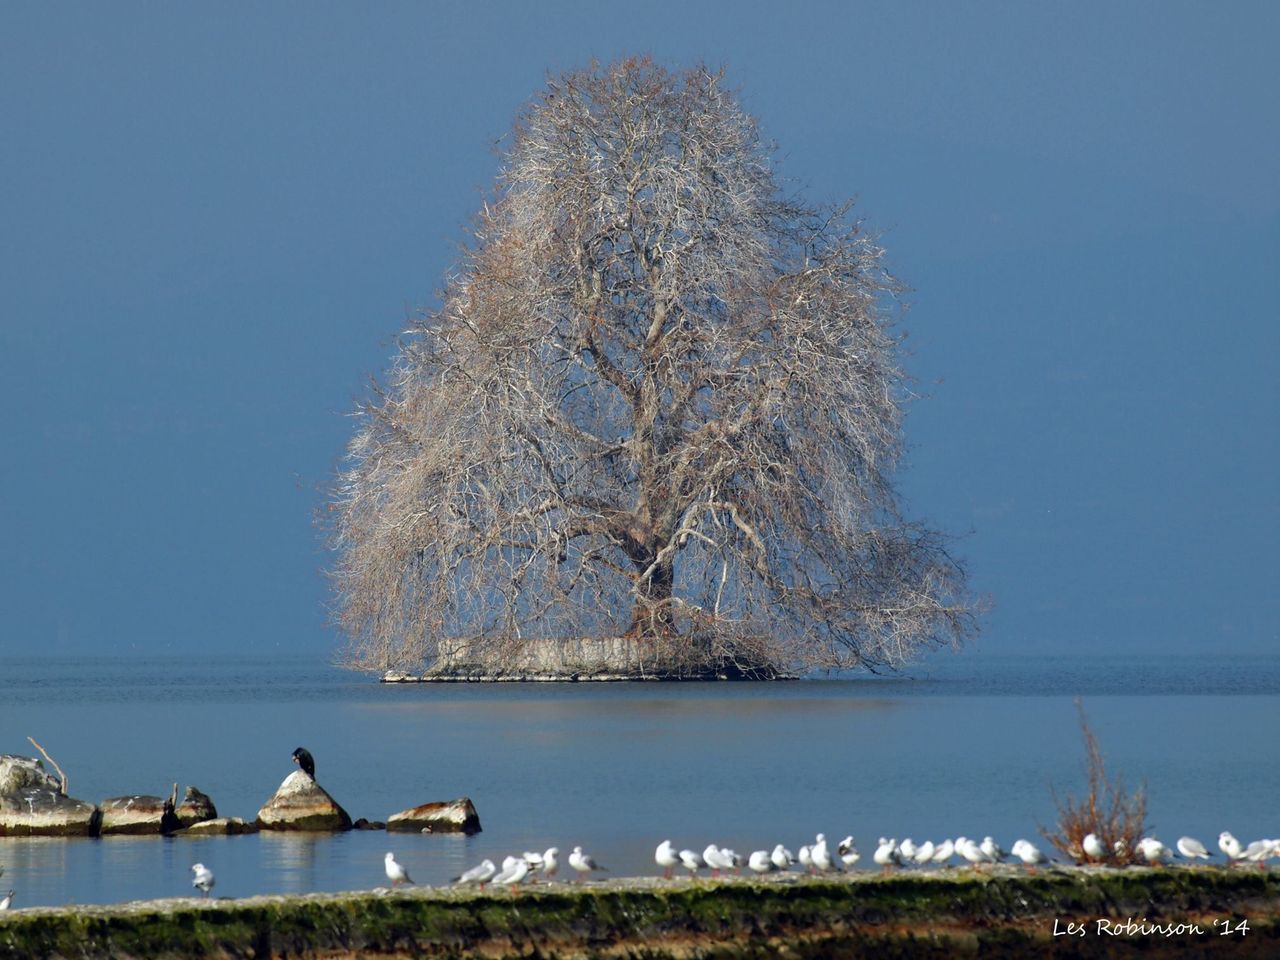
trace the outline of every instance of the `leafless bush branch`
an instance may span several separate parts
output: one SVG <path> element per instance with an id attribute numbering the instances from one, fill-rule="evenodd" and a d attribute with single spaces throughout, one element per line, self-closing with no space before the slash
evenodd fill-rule
<path id="1" fill-rule="evenodd" d="M 1088 723 L 1081 701 L 1076 702 L 1086 754 L 1086 791 L 1080 799 L 1069 794 L 1062 799 L 1051 789 L 1058 812 L 1057 833 L 1042 829 L 1041 833 L 1055 848 L 1078 863 L 1105 863 L 1121 865 L 1135 862 L 1138 854 L 1137 843 L 1145 834 L 1146 802 L 1145 784 L 1131 791 L 1126 788 L 1122 776 L 1108 777 L 1098 741 Z M 1098 838 L 1105 853 L 1101 857 L 1089 855 L 1084 848 L 1084 840 L 1091 832 Z"/>

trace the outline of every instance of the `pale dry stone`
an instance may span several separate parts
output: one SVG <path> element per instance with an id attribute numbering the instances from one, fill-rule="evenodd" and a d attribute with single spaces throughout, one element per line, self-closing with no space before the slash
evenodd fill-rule
<path id="1" fill-rule="evenodd" d="M 102 803 L 100 831 L 102 835 L 170 834 L 180 828 L 180 823 L 172 808 L 168 804 L 168 799 L 150 795 L 130 795 L 105 799 Z"/>
<path id="2" fill-rule="evenodd" d="M 286 777 L 276 792 L 259 811 L 256 823 L 259 828 L 266 830 L 322 831 L 344 831 L 352 828 L 352 820 L 345 810 L 311 777 L 303 771 L 298 770 Z"/>
<path id="3" fill-rule="evenodd" d="M 232 835 L 257 833 L 259 828 L 256 823 L 249 823 L 238 817 L 225 817 L 200 821 L 183 830 L 181 836 Z"/>
<path id="4" fill-rule="evenodd" d="M 37 788 L 61 792 L 61 781 L 45 771 L 41 759 L 16 755 L 0 755 L 0 795 L 16 794 L 26 788 Z"/>
<path id="5" fill-rule="evenodd" d="M 217 819 L 218 815 L 215 806 L 210 798 L 196 788 L 189 785 L 185 791 L 184 798 L 177 808 L 176 813 L 179 822 L 184 829 L 201 822 Z"/>
<path id="6" fill-rule="evenodd" d="M 23 787 L 13 792 L 0 794 L 0 836 L 95 836 L 99 830 L 101 812 L 97 806 L 64 795 L 59 790 L 36 787 Z"/>
<path id="7" fill-rule="evenodd" d="M 432 833 L 463 833 L 469 835 L 480 832 L 481 827 L 477 811 L 469 798 L 464 797 L 453 801 L 428 803 L 390 815 L 387 820 L 387 831 L 410 831 Z"/>

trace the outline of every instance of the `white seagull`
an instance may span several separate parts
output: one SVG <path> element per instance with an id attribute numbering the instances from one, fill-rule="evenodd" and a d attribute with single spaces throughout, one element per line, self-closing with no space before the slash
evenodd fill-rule
<path id="1" fill-rule="evenodd" d="M 772 859 L 770 851 L 764 850 L 753 851 L 749 856 L 748 861 L 748 868 L 756 873 L 761 874 L 772 872 L 779 869 Z"/>
<path id="2" fill-rule="evenodd" d="M 705 848 L 702 854 L 702 858 L 706 865 L 711 871 L 713 877 L 719 877 L 721 869 L 732 869 L 732 860 L 712 842 Z"/>
<path id="3" fill-rule="evenodd" d="M 538 852 L 525 851 L 522 855 L 523 858 L 529 866 L 531 871 L 535 871 L 539 869 L 543 866 L 543 855 Z"/>
<path id="4" fill-rule="evenodd" d="M 837 857 L 832 857 L 824 834 L 819 833 L 816 839 L 817 841 L 811 850 L 810 855 L 813 866 L 820 872 L 839 872 L 843 870 L 842 861 Z"/>
<path id="5" fill-rule="evenodd" d="M 965 838 L 959 838 L 956 842 L 957 852 L 972 865 L 977 866 L 981 864 L 993 862 L 993 858 L 989 857 L 975 841 Z"/>
<path id="6" fill-rule="evenodd" d="M 955 850 L 954 840 L 950 839 L 945 839 L 942 843 L 937 846 L 932 858 L 934 863 L 944 864 L 954 856 Z"/>
<path id="7" fill-rule="evenodd" d="M 873 855 L 874 862 L 881 867 L 883 872 L 887 872 L 891 867 L 900 863 L 900 859 L 897 848 L 896 838 L 892 839 L 881 837 L 876 850 Z"/>
<path id="8" fill-rule="evenodd" d="M 860 860 L 861 856 L 856 847 L 853 836 L 849 835 L 838 844 L 837 849 L 841 861 L 846 868 L 851 868 Z"/>
<path id="9" fill-rule="evenodd" d="M 917 847 L 916 853 L 912 860 L 918 865 L 924 865 L 930 863 L 935 855 L 936 849 L 935 844 L 931 841 L 926 841 Z"/>
<path id="10" fill-rule="evenodd" d="M 704 860 L 700 854 L 695 851 L 687 849 L 682 849 L 679 853 L 680 860 L 683 867 L 689 870 L 691 876 L 696 877 L 697 871 L 706 865 Z"/>
<path id="11" fill-rule="evenodd" d="M 800 848 L 798 855 L 798 861 L 801 866 L 805 868 L 806 872 L 813 873 L 814 869 L 811 854 L 812 847 L 809 845 L 805 845 Z"/>
<path id="12" fill-rule="evenodd" d="M 907 838 L 898 843 L 898 850 L 899 856 L 901 861 L 914 860 L 917 850 L 917 846 L 911 838 Z"/>
<path id="13" fill-rule="evenodd" d="M 391 882 L 393 887 L 397 887 L 402 883 L 409 884 L 413 884 L 413 881 L 404 867 L 397 862 L 392 852 L 387 852 L 385 856 L 385 872 L 387 877 Z"/>
<path id="14" fill-rule="evenodd" d="M 1086 857 L 1096 860 L 1105 860 L 1107 855 L 1105 848 L 1097 835 L 1091 832 L 1084 837 L 1082 843 L 1082 850 Z"/>
<path id="15" fill-rule="evenodd" d="M 1160 865 L 1166 859 L 1172 856 L 1172 851 L 1160 841 L 1153 837 L 1143 837 L 1138 844 L 1138 853 L 1151 864 Z"/>
<path id="16" fill-rule="evenodd" d="M 991 836 L 986 836 L 980 845 L 980 849 L 985 856 L 992 862 L 1002 862 L 1009 856 Z"/>
<path id="17" fill-rule="evenodd" d="M 1229 861 L 1236 861 L 1243 857 L 1244 851 L 1238 839 L 1233 836 L 1229 831 L 1223 831 L 1219 837 L 1219 847 L 1227 857 Z"/>
<path id="18" fill-rule="evenodd" d="M 475 882 L 481 888 L 497 874 L 498 870 L 492 860 L 486 858 L 477 866 L 469 869 L 452 881 L 459 885 L 468 885 Z"/>
<path id="19" fill-rule="evenodd" d="M 1024 865 L 1033 870 L 1039 865 L 1049 863 L 1050 859 L 1037 847 L 1024 839 L 1020 839 L 1012 846 L 1012 853 L 1021 860 Z"/>
<path id="20" fill-rule="evenodd" d="M 781 844 L 777 844 L 771 854 L 771 860 L 779 870 L 788 870 L 791 864 L 797 863 L 792 853 Z"/>
<path id="21" fill-rule="evenodd" d="M 3 898 L 0 898 L 0 911 L 8 910 L 13 902 L 14 892 L 11 888 Z"/>
<path id="22" fill-rule="evenodd" d="M 550 847 L 543 854 L 542 871 L 545 877 L 552 878 L 557 874 L 559 867 L 559 863 L 558 856 L 560 852 L 558 847 Z"/>
<path id="23" fill-rule="evenodd" d="M 191 868 L 193 875 L 192 887 L 202 890 L 202 895 L 207 898 L 216 881 L 213 872 L 201 863 L 196 863 Z"/>
<path id="24" fill-rule="evenodd" d="M 1208 860 L 1210 856 L 1207 850 L 1199 840 L 1188 836 L 1183 836 L 1178 839 L 1176 843 L 1177 850 L 1184 858 L 1193 860 L 1198 859 Z"/>
<path id="25" fill-rule="evenodd" d="M 581 846 L 575 846 L 568 859 L 571 867 L 581 876 L 597 870 L 603 871 L 607 869 L 596 863 L 593 858 L 583 852 Z"/>
<path id="26" fill-rule="evenodd" d="M 665 879 L 671 879 L 674 868 L 680 864 L 680 855 L 674 848 L 670 840 L 664 840 L 657 848 L 655 852 L 655 862 L 664 869 L 663 875 Z"/>
<path id="27" fill-rule="evenodd" d="M 495 876 L 492 881 L 495 885 L 510 885 L 514 894 L 518 884 L 528 876 L 530 869 L 528 862 L 522 858 L 508 858 L 508 862 L 504 863 L 504 869 Z"/>

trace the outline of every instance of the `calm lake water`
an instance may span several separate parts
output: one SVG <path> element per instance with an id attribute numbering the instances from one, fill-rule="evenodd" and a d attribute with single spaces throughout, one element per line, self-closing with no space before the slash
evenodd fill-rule
<path id="1" fill-rule="evenodd" d="M 0 753 L 32 754 L 26 736 L 37 738 L 69 774 L 71 795 L 94 802 L 128 793 L 167 794 L 171 783 L 193 784 L 213 797 L 220 814 L 250 818 L 294 767 L 289 754 L 300 744 L 316 755 L 318 780 L 354 816 L 375 819 L 423 802 L 470 796 L 485 829 L 472 838 L 355 832 L 332 836 L 262 835 L 212 838 L 0 839 L 1 888 L 18 890 L 16 905 L 102 903 L 189 894 L 191 864 L 200 860 L 216 871 L 218 895 L 347 890 L 383 886 L 382 855 L 391 849 L 419 883 L 442 883 L 482 858 L 580 844 L 616 874 L 653 874 L 652 850 L 663 838 L 698 849 L 713 841 L 745 853 L 783 841 L 794 850 L 821 831 L 834 838 L 853 833 L 868 861 L 878 835 L 925 839 L 992 834 L 1007 847 L 1055 818 L 1050 787 L 1069 793 L 1083 785 L 1083 755 L 1074 701 L 1080 695 L 1111 768 L 1148 787 L 1151 827 L 1167 843 L 1188 832 L 1215 848 L 1218 832 L 1228 828 L 1245 840 L 1280 835 L 1275 799 L 1280 791 L 1280 657 L 1108 660 L 1104 670 L 1083 659 L 938 655 L 903 677 L 813 680 L 770 684 L 576 684 L 380 685 L 364 676 L 297 659 L 45 659 L 0 657 Z"/>

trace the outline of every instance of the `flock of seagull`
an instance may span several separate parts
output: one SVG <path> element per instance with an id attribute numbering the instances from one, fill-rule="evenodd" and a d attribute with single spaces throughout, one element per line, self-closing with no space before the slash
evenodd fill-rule
<path id="1" fill-rule="evenodd" d="M 771 850 L 755 850 L 745 858 L 730 848 L 709 844 L 701 851 L 677 848 L 667 839 L 655 849 L 654 860 L 669 880 L 677 869 L 687 870 L 692 878 L 705 868 L 715 878 L 725 871 L 740 872 L 744 867 L 757 874 L 788 871 L 797 864 L 812 874 L 846 872 L 862 859 L 852 836 L 847 836 L 833 847 L 821 832 L 812 844 L 801 846 L 797 856 L 780 843 Z M 885 872 L 904 866 L 946 866 L 954 857 L 974 867 L 1007 862 L 1011 856 L 1029 869 L 1055 862 L 1031 842 L 1019 838 L 1007 852 L 989 835 L 980 842 L 962 836 L 937 843 L 880 838 L 871 860 Z M 560 848 L 552 847 L 541 853 L 531 852 L 506 857 L 500 866 L 489 858 L 450 881 L 459 886 L 491 884 L 516 888 L 536 874 L 549 879 L 556 876 L 560 867 Z M 1190 861 L 1211 859 L 1209 851 L 1199 840 L 1185 835 L 1176 841 L 1176 853 L 1154 837 L 1145 837 L 1135 846 L 1140 857 L 1150 865 L 1161 865 L 1178 856 Z M 1244 845 L 1228 831 L 1221 832 L 1218 845 L 1229 864 L 1256 863 L 1265 868 L 1267 859 L 1280 858 L 1280 839 L 1265 839 Z M 1092 832 L 1082 839 L 1083 861 L 1103 863 L 1126 850 L 1123 841 L 1116 841 L 1110 854 L 1098 836 Z M 566 861 L 579 879 L 605 869 L 576 845 Z M 389 851 L 385 856 L 385 872 L 393 887 L 414 883 L 405 869 Z M 197 880 L 206 873 L 209 887 L 213 876 L 198 864 Z M 208 887 L 197 881 L 196 885 L 207 892 Z"/>

